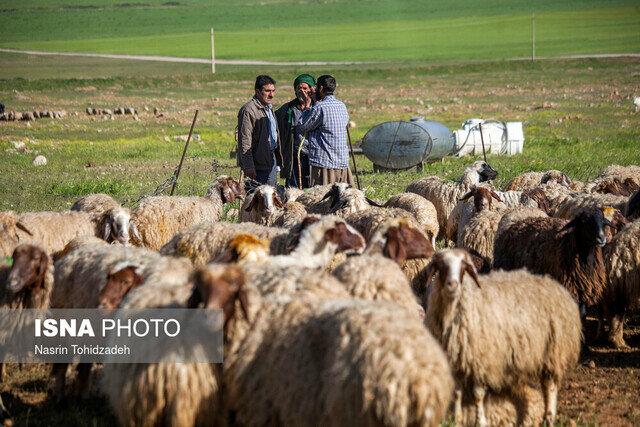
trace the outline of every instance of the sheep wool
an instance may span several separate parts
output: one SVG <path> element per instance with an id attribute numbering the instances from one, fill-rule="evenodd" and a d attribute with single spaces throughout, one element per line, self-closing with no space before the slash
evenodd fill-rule
<path id="1" fill-rule="evenodd" d="M 392 207 L 404 209 L 412 214 L 420 225 L 422 225 L 425 232 L 431 238 L 433 246 L 439 233 L 439 227 L 437 211 L 433 203 L 418 194 L 406 192 L 395 195 L 388 199 L 383 207 Z"/>

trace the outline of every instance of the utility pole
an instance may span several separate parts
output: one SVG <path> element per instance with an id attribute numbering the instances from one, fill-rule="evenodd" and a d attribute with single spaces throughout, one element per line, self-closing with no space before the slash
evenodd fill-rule
<path id="1" fill-rule="evenodd" d="M 531 19 L 531 37 L 532 47 L 531 60 L 535 62 L 535 14 L 533 11 Z"/>
<path id="2" fill-rule="evenodd" d="M 212 74 L 215 74 L 215 58 L 214 39 L 214 30 L 215 29 L 211 28 L 211 66 Z"/>

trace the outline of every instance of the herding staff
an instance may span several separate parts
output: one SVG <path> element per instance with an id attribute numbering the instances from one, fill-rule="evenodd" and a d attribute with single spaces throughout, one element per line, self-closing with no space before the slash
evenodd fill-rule
<path id="1" fill-rule="evenodd" d="M 482 123 L 479 123 L 479 127 L 481 139 L 481 141 L 483 152 L 484 162 L 487 163 L 486 153 L 482 129 Z"/>
<path id="2" fill-rule="evenodd" d="M 187 150 L 193 131 L 197 118 L 199 110 L 196 110 L 191 126 L 189 133 L 182 155 L 180 162 L 176 171 L 175 179 L 171 188 L 170 195 L 173 195 L 178 179 Z"/>
<path id="3" fill-rule="evenodd" d="M 356 163 L 355 157 L 351 140 L 351 138 L 349 130 L 349 125 L 347 125 L 346 128 L 351 157 L 353 162 L 354 170 L 354 172 L 358 189 L 361 190 Z"/>

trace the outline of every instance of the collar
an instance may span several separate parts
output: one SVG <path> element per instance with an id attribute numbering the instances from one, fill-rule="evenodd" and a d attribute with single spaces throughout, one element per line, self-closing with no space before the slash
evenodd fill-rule
<path id="1" fill-rule="evenodd" d="M 266 107 L 266 106 L 262 104 L 260 100 L 258 99 L 256 95 L 254 95 L 252 99 L 258 108 L 263 109 L 267 108 Z"/>

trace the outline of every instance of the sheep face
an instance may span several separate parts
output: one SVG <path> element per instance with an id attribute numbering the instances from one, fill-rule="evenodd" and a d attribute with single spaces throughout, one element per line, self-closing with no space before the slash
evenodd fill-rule
<path id="1" fill-rule="evenodd" d="M 541 180 L 541 184 L 545 184 L 550 182 L 554 182 L 560 185 L 570 188 L 571 184 L 571 180 L 565 174 L 560 171 L 556 170 L 551 170 L 546 172 L 543 176 Z"/>
<path id="2" fill-rule="evenodd" d="M 469 274 L 479 288 L 480 286 L 476 269 L 474 265 L 473 260 L 467 252 L 461 249 L 454 249 L 450 250 L 446 250 L 436 253 L 430 263 L 426 268 L 427 284 L 435 276 L 437 275 L 436 285 L 454 299 L 459 297 L 465 273 Z"/>
<path id="3" fill-rule="evenodd" d="M 269 216 L 275 213 L 277 209 L 283 209 L 283 203 L 273 187 L 266 185 L 264 185 L 257 188 L 249 205 L 245 209 L 246 212 L 256 211 L 265 217 Z"/>
<path id="4" fill-rule="evenodd" d="M 7 289 L 15 295 L 21 292 L 29 293 L 36 295 L 44 291 L 45 283 L 45 277 L 49 262 L 49 257 L 43 249 L 33 245 L 23 244 L 15 248 L 13 255 L 13 265 L 7 279 Z"/>
<path id="5" fill-rule="evenodd" d="M 344 191 L 351 186 L 346 183 L 335 183 L 331 188 L 323 197 L 321 200 L 323 201 L 329 199 L 331 202 L 330 211 L 334 212 L 342 206 L 339 205 L 343 202 L 341 199 L 341 195 L 343 191 Z"/>
<path id="6" fill-rule="evenodd" d="M 522 204 L 528 207 L 537 208 L 543 211 L 548 214 L 551 210 L 551 206 L 550 202 L 548 198 L 542 189 L 538 188 L 523 191 L 522 195 L 520 200 Z"/>
<path id="7" fill-rule="evenodd" d="M 233 318 L 237 305 L 238 301 L 245 318 L 248 318 L 247 311 L 248 303 L 246 290 L 244 289 L 245 279 L 244 273 L 238 266 L 218 265 L 211 264 L 207 266 L 199 269 L 194 274 L 194 287 L 191 295 L 188 301 L 188 308 L 196 308 L 200 307 L 214 309 L 223 309 L 225 320 L 225 329 L 229 319 Z"/>
<path id="8" fill-rule="evenodd" d="M 611 207 L 607 206 L 602 208 L 603 214 L 606 220 L 610 221 L 611 225 L 607 224 L 605 230 L 607 242 L 610 242 L 613 237 L 630 222 L 624 217 L 620 211 Z"/>
<path id="9" fill-rule="evenodd" d="M 228 176 L 221 176 L 216 180 L 216 184 L 208 191 L 207 195 L 209 197 L 214 188 L 218 190 L 221 194 L 223 203 L 233 203 L 237 198 L 241 198 L 244 194 L 244 190 L 239 182 Z"/>
<path id="10" fill-rule="evenodd" d="M 634 193 L 630 198 L 627 204 L 626 215 L 628 219 L 632 221 L 636 219 L 640 218 L 640 190 Z"/>
<path id="11" fill-rule="evenodd" d="M 387 257 L 392 259 L 400 264 L 406 260 L 421 258 L 430 258 L 434 253 L 434 249 L 429 239 L 419 230 L 414 228 L 408 224 L 402 221 L 396 226 L 390 226 L 385 233 L 386 240 L 383 250 L 383 254 Z"/>
<path id="12" fill-rule="evenodd" d="M 573 232 L 583 260 L 585 260 L 593 247 L 603 247 L 607 242 L 607 236 L 605 230 L 605 226 L 613 227 L 612 222 L 605 217 L 601 209 L 584 209 L 577 216 L 563 227 L 561 231 Z"/>
<path id="13" fill-rule="evenodd" d="M 460 201 L 465 201 L 472 197 L 474 198 L 474 207 L 476 212 L 480 212 L 486 209 L 491 209 L 492 205 L 492 199 L 502 202 L 499 196 L 493 190 L 483 187 L 473 187 L 470 191 L 460 198 Z"/>
<path id="14" fill-rule="evenodd" d="M 130 234 L 134 236 L 138 241 L 142 240 L 135 224 L 131 220 L 129 213 L 121 209 L 111 209 L 105 213 L 105 217 L 103 221 L 103 240 L 110 242 L 118 242 L 124 245 L 128 245 L 130 240 Z"/>
<path id="15" fill-rule="evenodd" d="M 144 280 L 139 272 L 140 268 L 136 265 L 119 265 L 114 266 L 114 267 L 107 277 L 107 282 L 101 290 L 99 294 L 99 308 L 103 308 L 110 310 L 117 308 L 122 300 L 130 290 L 140 285 Z"/>
<path id="16" fill-rule="evenodd" d="M 477 173 L 479 177 L 479 182 L 483 182 L 495 179 L 499 173 L 493 169 L 489 164 L 483 161 L 477 161 L 473 163 L 473 167 Z"/>

